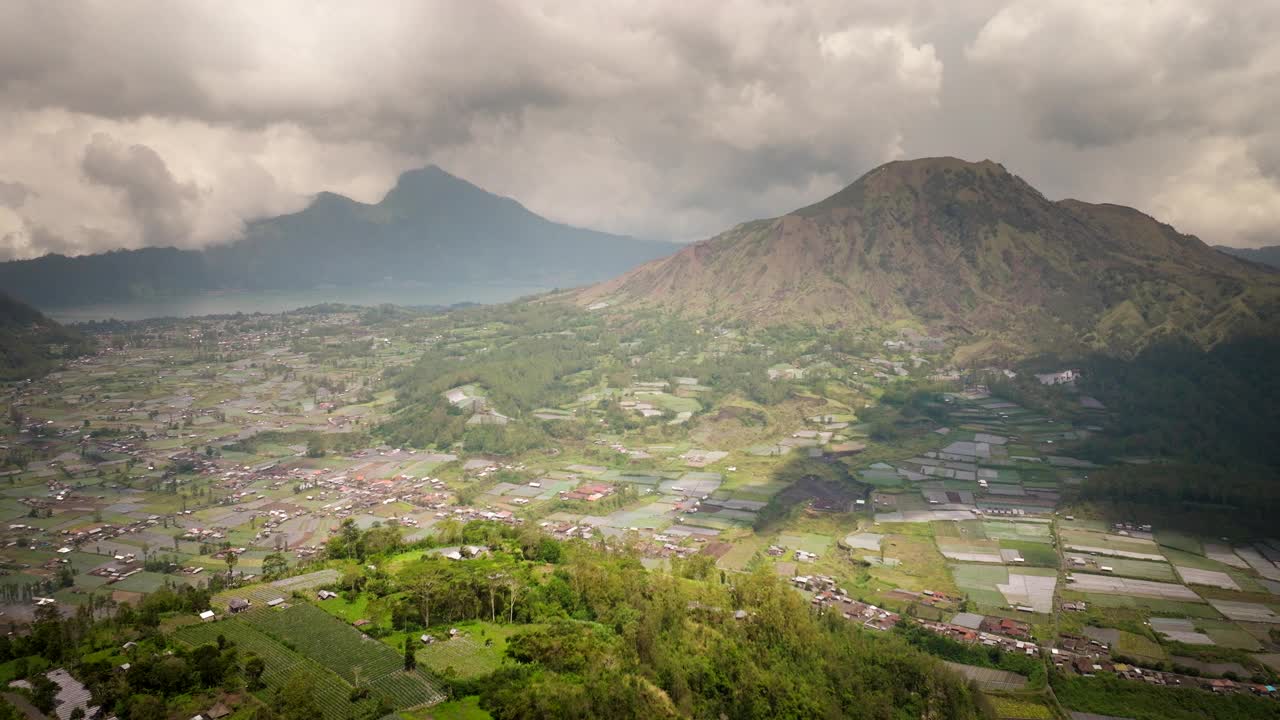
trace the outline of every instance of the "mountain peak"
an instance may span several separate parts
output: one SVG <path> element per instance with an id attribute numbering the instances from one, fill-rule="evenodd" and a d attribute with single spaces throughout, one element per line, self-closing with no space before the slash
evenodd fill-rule
<path id="1" fill-rule="evenodd" d="M 1167 333 L 1184 334 L 1207 346 L 1242 330 L 1260 326 L 1280 314 L 1280 283 L 1262 270 L 1213 251 L 1198 240 L 1128 208 L 1052 201 L 998 163 L 944 157 L 892 162 L 876 168 L 832 196 L 779 218 L 744 224 L 579 294 L 579 302 L 653 305 L 686 315 L 767 324 L 795 321 L 863 328 L 905 323 L 971 339 L 977 353 L 1017 353 L 1026 348 L 1134 350 Z"/>
<path id="2" fill-rule="evenodd" d="M 1024 189 L 1035 191 L 998 163 L 988 160 L 975 162 L 948 156 L 889 161 L 867 172 L 848 186 L 820 202 L 795 211 L 797 215 L 813 215 L 841 208 L 861 207 L 866 200 L 873 198 L 885 199 L 904 194 L 917 198 L 928 195 L 936 199 L 953 194 L 964 188 L 1003 188 L 1009 183 L 1020 183 Z"/>
<path id="3" fill-rule="evenodd" d="M 393 210 L 421 212 L 425 209 L 447 210 L 468 207 L 479 211 L 483 208 L 488 208 L 487 212 L 528 212 L 521 204 L 510 198 L 494 194 L 431 163 L 424 167 L 403 172 L 392 189 L 385 195 L 379 206 Z"/>
<path id="4" fill-rule="evenodd" d="M 322 191 L 317 193 L 313 198 L 310 207 L 319 207 L 332 206 L 336 207 L 357 204 L 357 201 L 339 193 L 328 191 Z"/>

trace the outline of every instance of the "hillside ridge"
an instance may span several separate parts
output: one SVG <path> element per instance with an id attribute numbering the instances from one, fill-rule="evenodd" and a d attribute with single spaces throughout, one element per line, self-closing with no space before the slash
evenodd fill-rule
<path id="1" fill-rule="evenodd" d="M 1020 356 L 1036 351 L 1080 351 L 1101 349 L 1132 352 L 1165 335 L 1185 335 L 1205 347 L 1239 333 L 1272 332 L 1280 296 L 1280 275 L 1222 253 L 1133 208 L 1068 199 L 1053 201 L 998 163 L 943 157 L 891 162 L 875 168 L 833 195 L 780 217 L 743 224 L 575 294 L 576 303 L 651 306 L 692 317 L 763 324 L 802 323 L 860 328 L 908 324 L 958 337 L 977 355 Z"/>

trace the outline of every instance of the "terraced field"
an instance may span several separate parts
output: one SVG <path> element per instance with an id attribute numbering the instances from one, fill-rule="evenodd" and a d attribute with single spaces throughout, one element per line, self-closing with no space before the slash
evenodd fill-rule
<path id="1" fill-rule="evenodd" d="M 443 699 L 444 695 L 434 681 L 423 671 L 403 672 L 403 655 L 390 647 L 370 638 L 311 604 L 301 603 L 281 611 L 265 609 L 248 613 L 242 617 L 245 622 L 265 633 L 290 644 L 302 654 L 336 673 L 349 683 L 364 682 L 375 693 L 386 697 L 397 707 L 408 707 L 437 702 Z"/>
<path id="2" fill-rule="evenodd" d="M 218 636 L 222 635 L 235 644 L 242 654 L 252 653 L 263 659 L 266 667 L 263 678 L 269 692 L 284 684 L 295 675 L 301 673 L 313 680 L 315 700 L 324 714 L 324 720 L 346 720 L 353 709 L 361 710 L 361 704 L 373 704 L 369 701 L 354 705 L 349 701 L 351 685 L 333 672 L 289 649 L 274 639 L 238 619 L 215 623 L 205 623 L 184 627 L 175 634 L 178 640 L 192 646 L 216 642 Z"/>

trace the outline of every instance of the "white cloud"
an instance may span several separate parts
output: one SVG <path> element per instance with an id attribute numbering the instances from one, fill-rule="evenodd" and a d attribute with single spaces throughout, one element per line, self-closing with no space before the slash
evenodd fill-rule
<path id="1" fill-rule="evenodd" d="M 1269 129 L 1280 105 L 1280 7 L 1184 0 L 1147 4 L 1019 0 L 946 3 L 935 0 L 834 0 L 797 4 L 750 0 L 711 3 L 484 0 L 462 3 L 385 2 L 374 5 L 287 0 L 259 3 L 15 3 L 0 5 L 0 181 L 27 189 L 0 229 L 0 254 L 28 255 L 54 249 L 79 252 L 160 242 L 191 247 L 233 240 L 247 220 L 297 209 L 316 191 L 331 190 L 375 202 L 402 170 L 431 161 L 556 220 L 618 232 L 685 240 L 701 238 L 742 220 L 771 215 L 815 201 L 884 160 L 930 152 L 996 159 L 1055 194 L 1129 203 L 1154 213 L 1169 207 L 1181 226 L 1214 241 L 1252 241 L 1280 222 L 1272 197 L 1280 167 L 1280 136 Z M 147 147 L 180 191 L 180 212 L 151 216 L 121 188 L 92 182 L 83 172 L 84 151 L 99 132 L 123 148 Z M 1189 202 L 1211 188 L 1213 202 Z M 1225 212 L 1234 202 L 1248 205 L 1247 212 Z"/>

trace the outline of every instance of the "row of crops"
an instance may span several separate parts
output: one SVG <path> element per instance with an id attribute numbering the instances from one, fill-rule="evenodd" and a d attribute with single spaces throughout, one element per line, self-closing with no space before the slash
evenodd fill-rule
<path id="1" fill-rule="evenodd" d="M 317 607 L 308 603 L 300 603 L 283 610 L 261 610 L 248 613 L 242 617 L 244 622 L 296 648 L 298 652 L 336 673 L 349 683 L 367 683 L 372 691 L 385 696 L 398 707 L 414 706 L 443 700 L 443 693 L 425 673 L 417 671 L 407 673 L 403 671 L 403 656 L 394 649 L 367 636 Z"/>
<path id="2" fill-rule="evenodd" d="M 335 674 L 282 645 L 274 639 L 241 621 L 195 624 L 183 628 L 175 634 L 178 640 L 194 647 L 208 643 L 215 643 L 219 634 L 234 643 L 242 657 L 251 653 L 263 659 L 265 666 L 263 678 L 267 691 L 259 693 L 264 700 L 270 698 L 270 693 L 299 673 L 308 676 L 314 687 L 314 697 L 326 720 L 348 720 L 352 709 L 363 710 L 362 706 L 373 702 L 367 699 L 353 706 L 349 698 L 351 686 Z"/>

